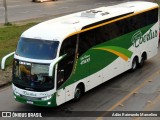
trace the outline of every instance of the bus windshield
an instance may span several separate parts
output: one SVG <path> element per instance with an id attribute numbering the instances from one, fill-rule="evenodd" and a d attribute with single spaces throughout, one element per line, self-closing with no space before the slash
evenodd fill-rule
<path id="1" fill-rule="evenodd" d="M 51 60 L 55 58 L 57 54 L 57 51 L 59 43 L 58 41 L 54 41 L 42 40 L 37 39 L 25 38 L 21 37 L 18 43 L 18 44 L 16 52 L 17 55 L 28 58 L 35 59 Z"/>
<path id="2" fill-rule="evenodd" d="M 21 61 L 15 59 L 13 65 L 13 84 L 20 88 L 33 91 L 45 91 L 50 90 L 54 88 L 54 76 L 50 77 L 48 76 L 49 70 L 49 64 L 42 64 L 32 63 Z"/>

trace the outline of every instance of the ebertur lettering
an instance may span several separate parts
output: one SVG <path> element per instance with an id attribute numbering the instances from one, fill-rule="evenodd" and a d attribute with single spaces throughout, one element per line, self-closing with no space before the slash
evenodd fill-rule
<path id="1" fill-rule="evenodd" d="M 154 31 L 150 29 L 148 33 L 147 34 L 143 36 L 141 31 L 136 32 L 133 36 L 132 39 L 133 46 L 137 48 L 138 47 L 142 44 L 158 36 L 158 34 L 157 30 L 154 30 Z"/>

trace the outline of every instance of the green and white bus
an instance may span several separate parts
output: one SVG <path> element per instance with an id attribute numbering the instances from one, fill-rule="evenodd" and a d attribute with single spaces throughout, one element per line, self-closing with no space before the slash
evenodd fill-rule
<path id="1" fill-rule="evenodd" d="M 2 70 L 5 68 L 5 61 L 9 56 L 14 55 L 13 68 L 13 77 L 12 86 L 15 100 L 21 102 L 41 106 L 47 106 L 52 107 L 60 105 L 70 100 L 74 99 L 75 101 L 79 100 L 82 94 L 101 84 L 122 73 L 128 70 L 134 71 L 139 67 L 143 66 L 145 61 L 156 55 L 158 50 L 158 35 L 159 31 L 158 8 L 159 7 L 156 3 L 135 1 L 123 3 L 117 5 L 97 8 L 68 15 L 43 22 L 27 30 L 22 34 L 18 43 L 16 51 L 4 57 L 1 63 Z"/>

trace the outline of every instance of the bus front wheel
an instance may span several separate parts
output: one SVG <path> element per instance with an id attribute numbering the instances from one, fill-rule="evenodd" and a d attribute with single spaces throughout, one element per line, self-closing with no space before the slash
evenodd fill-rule
<path id="1" fill-rule="evenodd" d="M 82 84 L 80 84 L 76 87 L 74 95 L 74 102 L 75 102 L 79 101 L 84 92 L 84 90 L 82 89 L 84 89 Z"/>

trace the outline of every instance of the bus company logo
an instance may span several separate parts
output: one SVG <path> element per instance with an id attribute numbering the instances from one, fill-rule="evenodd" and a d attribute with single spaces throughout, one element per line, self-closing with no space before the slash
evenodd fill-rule
<path id="1" fill-rule="evenodd" d="M 38 96 L 34 93 L 29 92 L 25 91 L 23 91 L 23 94 L 27 96 L 37 97 L 35 96 Z"/>
<path id="2" fill-rule="evenodd" d="M 151 28 L 144 36 L 141 31 L 138 31 L 133 35 L 131 40 L 133 44 L 133 46 L 137 48 L 138 47 L 142 44 L 158 36 L 158 34 L 157 30 L 153 31 Z"/>

